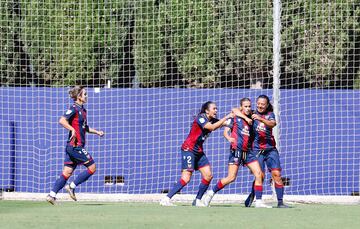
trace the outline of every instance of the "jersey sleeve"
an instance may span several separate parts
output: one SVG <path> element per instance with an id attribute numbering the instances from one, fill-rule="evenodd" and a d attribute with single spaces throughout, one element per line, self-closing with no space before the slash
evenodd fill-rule
<path id="1" fill-rule="evenodd" d="M 233 127 L 234 119 L 232 118 L 230 118 L 225 121 L 225 126 L 230 128 L 231 130 Z"/>
<path id="2" fill-rule="evenodd" d="M 270 111 L 268 120 L 275 120 L 275 115 L 272 111 L 271 113 Z"/>
<path id="3" fill-rule="evenodd" d="M 203 129 L 204 129 L 204 126 L 208 123 L 208 119 L 207 119 L 201 115 L 200 115 L 196 117 L 196 121 L 199 126 Z"/>
<path id="4" fill-rule="evenodd" d="M 63 118 L 64 117 L 68 120 L 72 119 L 76 113 L 76 111 L 74 107 L 72 106 L 63 114 Z"/>

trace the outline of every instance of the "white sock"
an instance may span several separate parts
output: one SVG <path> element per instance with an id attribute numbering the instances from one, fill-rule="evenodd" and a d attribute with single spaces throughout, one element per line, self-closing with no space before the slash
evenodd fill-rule
<path id="1" fill-rule="evenodd" d="M 51 191 L 49 195 L 54 198 L 56 198 L 56 193 L 53 191 Z"/>
<path id="2" fill-rule="evenodd" d="M 76 187 L 77 186 L 73 183 L 75 182 L 71 182 L 70 184 L 70 188 L 75 189 Z"/>

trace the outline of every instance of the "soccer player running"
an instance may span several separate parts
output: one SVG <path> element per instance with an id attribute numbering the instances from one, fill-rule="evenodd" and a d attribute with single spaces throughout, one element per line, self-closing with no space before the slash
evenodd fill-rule
<path id="1" fill-rule="evenodd" d="M 75 190 L 76 187 L 90 178 L 95 173 L 96 169 L 95 163 L 92 157 L 85 149 L 85 136 L 86 132 L 96 134 L 102 137 L 105 133 L 89 127 L 87 123 L 87 112 L 83 105 L 87 102 L 87 92 L 83 86 L 76 86 L 69 91 L 70 97 L 74 100 L 74 104 L 68 109 L 62 117 L 60 117 L 59 122 L 63 127 L 69 131 L 65 153 L 64 167 L 62 173 L 55 183 L 51 191 L 45 200 L 54 205 L 56 201 L 56 194 L 64 187 L 74 201 L 76 201 Z M 70 185 L 65 185 L 70 176 L 72 175 L 77 166 L 82 164 L 87 167 L 87 170 L 80 173 Z"/>
<path id="2" fill-rule="evenodd" d="M 210 100 L 202 105 L 200 112 L 195 118 L 188 136 L 182 145 L 181 150 L 182 171 L 180 179 L 164 198 L 160 201 L 160 205 L 165 206 L 176 206 L 169 201 L 173 196 L 189 183 L 192 175 L 195 170 L 199 170 L 202 176 L 202 178 L 197 195 L 192 204 L 193 206 L 202 207 L 206 207 L 201 200 L 209 185 L 213 177 L 208 159 L 204 153 L 203 148 L 203 144 L 212 131 L 213 131 L 224 125 L 225 121 L 233 116 L 232 112 L 219 120 L 216 118 L 217 112 L 217 107 L 215 103 Z"/>
<path id="3" fill-rule="evenodd" d="M 233 109 L 233 112 L 238 116 L 243 118 L 249 122 L 253 122 L 253 128 L 255 135 L 253 146 L 253 150 L 257 155 L 257 156 L 264 175 L 265 169 L 265 163 L 270 173 L 271 171 L 272 178 L 275 183 L 275 187 L 278 203 L 277 208 L 288 208 L 288 206 L 283 203 L 284 187 L 281 177 L 281 167 L 280 163 L 279 154 L 276 148 L 276 143 L 274 137 L 272 133 L 272 129 L 277 125 L 273 111 L 273 108 L 267 95 L 259 95 L 256 101 L 257 108 L 255 112 L 251 115 L 252 120 L 242 114 L 239 110 Z M 245 202 L 245 207 L 250 207 L 254 199 L 255 193 L 255 189 L 253 184 L 252 190 Z"/>
<path id="4" fill-rule="evenodd" d="M 254 136 L 251 124 L 250 124 L 242 118 L 238 117 L 234 117 L 227 120 L 227 125 L 224 130 L 224 137 L 231 143 L 230 148 L 230 153 L 228 163 L 228 173 L 227 177 L 220 179 L 214 187 L 206 192 L 203 198 L 203 203 L 208 207 L 214 195 L 236 179 L 238 171 L 240 165 L 247 166 L 254 175 L 255 177 L 255 182 L 254 187 L 256 198 L 256 207 L 261 208 L 271 208 L 271 206 L 265 205 L 262 201 L 263 182 L 261 169 L 255 154 L 251 151 L 251 147 Z M 251 100 L 248 98 L 243 98 L 240 102 L 240 112 L 249 118 L 251 114 Z"/>

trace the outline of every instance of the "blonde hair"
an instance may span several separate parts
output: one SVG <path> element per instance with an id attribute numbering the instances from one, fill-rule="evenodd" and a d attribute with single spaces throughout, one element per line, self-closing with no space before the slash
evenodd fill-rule
<path id="1" fill-rule="evenodd" d="M 69 94 L 70 98 L 71 98 L 75 101 L 76 101 L 78 96 L 80 95 L 84 87 L 85 86 L 75 86 L 69 90 Z"/>

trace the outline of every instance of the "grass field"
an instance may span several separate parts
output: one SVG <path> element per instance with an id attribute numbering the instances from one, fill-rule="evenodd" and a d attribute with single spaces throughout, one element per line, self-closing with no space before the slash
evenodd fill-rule
<path id="1" fill-rule="evenodd" d="M 175 207 L 161 207 L 155 203 L 137 203 L 63 202 L 55 206 L 50 205 L 46 202 L 16 201 L 0 201 L 0 228 L 9 228 L 13 229 L 20 228 L 112 228 L 167 228 L 171 229 L 176 228 L 198 228 L 205 229 L 209 228 L 226 229 L 231 227 L 242 228 L 285 228 L 289 229 L 298 228 L 360 228 L 360 206 L 332 205 L 295 205 L 290 209 L 264 209 L 246 208 L 240 205 L 216 205 L 209 208 L 197 208 L 186 205 L 182 205 Z"/>

